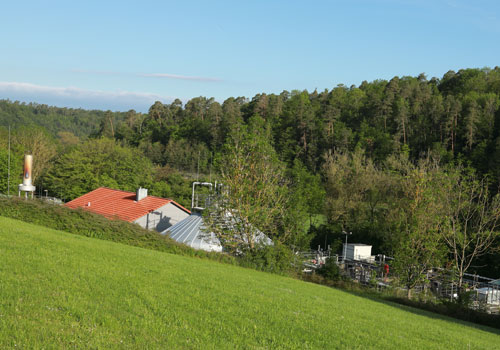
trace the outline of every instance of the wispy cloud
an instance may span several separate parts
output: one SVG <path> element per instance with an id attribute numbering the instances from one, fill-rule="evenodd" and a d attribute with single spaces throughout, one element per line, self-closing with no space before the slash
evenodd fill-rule
<path id="1" fill-rule="evenodd" d="M 140 76 L 146 77 L 165 78 L 169 79 L 188 80 L 193 81 L 212 82 L 218 82 L 222 81 L 222 79 L 210 77 L 192 76 L 179 75 L 166 73 L 155 73 L 151 74 L 140 74 Z"/>
<path id="2" fill-rule="evenodd" d="M 123 91 L 110 91 L 92 90 L 75 87 L 58 87 L 39 85 L 22 82 L 0 82 L 0 98 L 8 98 L 8 99 L 49 104 L 53 105 L 80 108 L 124 110 L 134 109 L 138 111 L 146 111 L 155 101 L 172 102 L 173 98 L 152 93 Z"/>
<path id="3" fill-rule="evenodd" d="M 124 75 L 124 73 L 122 73 L 114 71 L 105 71 L 95 70 L 77 69 L 72 69 L 69 71 L 76 73 L 92 74 L 99 75 Z"/>
<path id="4" fill-rule="evenodd" d="M 78 69 L 72 69 L 71 72 L 88 74 L 103 75 L 112 75 L 131 76 L 153 78 L 157 78 L 170 79 L 191 81 L 204 82 L 220 82 L 224 80 L 214 77 L 193 76 L 165 73 L 128 73 L 112 71 L 106 71 Z"/>

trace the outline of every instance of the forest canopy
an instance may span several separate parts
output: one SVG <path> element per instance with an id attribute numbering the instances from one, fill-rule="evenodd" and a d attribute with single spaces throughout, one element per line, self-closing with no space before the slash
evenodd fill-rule
<path id="1" fill-rule="evenodd" d="M 340 85 L 325 91 L 284 91 L 279 94 L 257 94 L 253 98 L 229 97 L 224 102 L 205 97 L 195 97 L 184 103 L 179 100 L 168 103 L 155 102 L 147 113 L 98 111 L 53 107 L 0 100 L 0 192 L 5 193 L 6 128 L 9 124 L 14 132 L 13 164 L 18 168 L 32 138 L 23 137 L 22 127 L 37 130 L 33 135 L 42 136 L 46 158 L 35 180 L 37 185 L 53 195 L 71 199 L 98 186 L 109 186 L 130 190 L 140 185 L 150 187 L 154 194 L 171 197 L 188 205 L 190 180 L 202 178 L 209 180 L 217 178 L 217 161 L 226 151 L 232 136 L 250 129 L 252 121 L 259 120 L 265 141 L 277 163 L 285 167 L 281 173 L 295 204 L 287 209 L 295 212 L 302 222 L 289 225 L 299 228 L 301 245 L 337 245 L 343 229 L 352 230 L 354 240 L 375 245 L 373 249 L 395 254 L 397 248 L 408 256 L 406 243 L 410 237 L 418 244 L 417 233 L 423 230 L 433 237 L 438 237 L 435 255 L 415 258 L 431 263 L 452 261 L 454 257 L 446 254 L 448 235 L 458 233 L 445 227 L 456 220 L 456 208 L 440 206 L 444 188 L 458 190 L 453 184 L 434 186 L 444 178 L 459 177 L 464 189 L 478 188 L 489 197 L 477 194 L 492 216 L 487 232 L 496 232 L 496 197 L 500 183 L 500 67 L 449 71 L 443 77 L 429 79 L 423 74 L 362 83 L 358 86 Z M 488 243 L 489 251 L 474 256 L 473 262 L 467 261 L 469 268 L 484 270 L 495 277 L 500 274 L 498 253 L 493 252 L 500 244 L 496 235 Z M 415 197 L 410 188 L 421 190 L 426 197 Z M 439 217 L 427 217 L 431 207 Z"/>

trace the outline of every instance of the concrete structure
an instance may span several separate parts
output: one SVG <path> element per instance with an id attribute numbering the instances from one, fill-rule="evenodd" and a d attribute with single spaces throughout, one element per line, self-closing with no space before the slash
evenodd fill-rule
<path id="1" fill-rule="evenodd" d="M 118 219 L 139 224 L 144 228 L 161 232 L 188 217 L 191 213 L 190 211 L 174 201 L 170 199 L 161 198 L 147 195 L 147 189 L 139 188 L 136 193 L 117 190 L 101 187 L 69 202 L 64 205 L 72 209 L 81 208 L 102 215 L 111 219 Z"/>
<path id="2" fill-rule="evenodd" d="M 356 243 L 350 243 L 348 244 L 343 244 L 343 250 L 346 256 L 346 259 L 353 260 L 366 261 L 368 262 L 374 260 L 374 257 L 371 256 L 371 252 L 372 246 L 364 244 Z"/>

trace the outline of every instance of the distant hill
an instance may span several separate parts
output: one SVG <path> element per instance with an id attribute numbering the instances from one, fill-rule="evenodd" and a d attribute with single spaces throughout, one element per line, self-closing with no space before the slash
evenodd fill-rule
<path id="1" fill-rule="evenodd" d="M 492 349 L 498 346 L 500 333 L 492 329 L 450 319 L 414 309 L 355 296 L 345 292 L 288 278 L 201 259 L 189 258 L 61 232 L 6 218 L 0 216 L 0 348 L 192 348 L 223 349 L 248 348 L 277 349 L 281 348 L 304 349 L 337 348 L 360 349 Z"/>
<path id="2" fill-rule="evenodd" d="M 55 137 L 60 132 L 70 132 L 79 137 L 86 137 L 98 131 L 103 120 L 107 114 L 111 114 L 114 120 L 118 122 L 124 120 L 127 114 L 126 112 L 112 112 L 108 111 L 65 108 L 49 106 L 44 104 L 13 102 L 9 100 L 0 100 L 0 126 L 6 127 L 10 125 L 12 128 L 40 126 L 44 128 Z"/>

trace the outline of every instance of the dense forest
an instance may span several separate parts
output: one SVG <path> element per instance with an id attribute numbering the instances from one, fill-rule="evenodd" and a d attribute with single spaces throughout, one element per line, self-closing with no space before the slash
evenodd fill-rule
<path id="1" fill-rule="evenodd" d="M 284 91 L 279 94 L 259 94 L 250 99 L 232 96 L 221 103 L 212 98 L 196 97 L 183 104 L 179 99 L 167 104 L 156 102 L 147 113 L 87 111 L 0 100 L 0 192 L 6 193 L 7 125 L 11 125 L 16 176 L 20 171 L 22 153 L 33 151 L 37 165 L 34 173 L 37 187 L 67 201 L 99 186 L 134 190 L 138 185 L 150 188 L 153 194 L 170 197 L 184 204 L 189 203 L 189 182 L 194 179 L 216 179 L 219 161 L 233 135 L 249 130 L 266 141 L 280 164 L 293 204 L 288 206 L 303 225 L 295 226 L 301 234 L 293 239 L 293 244 L 312 247 L 331 245 L 338 249 L 344 230 L 353 232 L 350 240 L 373 244 L 375 253 L 408 254 L 401 242 L 415 232 L 435 232 L 426 240 L 434 241 L 453 220 L 453 193 L 480 191 L 475 204 L 482 203 L 490 215 L 486 223 L 475 217 L 478 227 L 460 226 L 475 232 L 477 227 L 490 228 L 488 248 L 472 256 L 472 261 L 466 261 L 468 271 L 477 271 L 493 277 L 500 277 L 500 258 L 496 249 L 500 244 L 496 237 L 497 217 L 495 199 L 500 183 L 500 67 L 448 71 L 442 78 L 429 79 L 423 74 L 362 83 L 358 86 L 339 86 L 325 91 Z M 434 256 L 426 263 L 456 265 L 457 257 L 445 252 Z M 440 235 L 441 246 L 427 248 L 438 251 L 446 246 L 447 237 Z M 429 215 L 450 218 L 447 222 L 427 220 Z M 477 244 L 465 248 L 468 254 Z M 449 207 L 439 204 L 450 201 Z"/>

